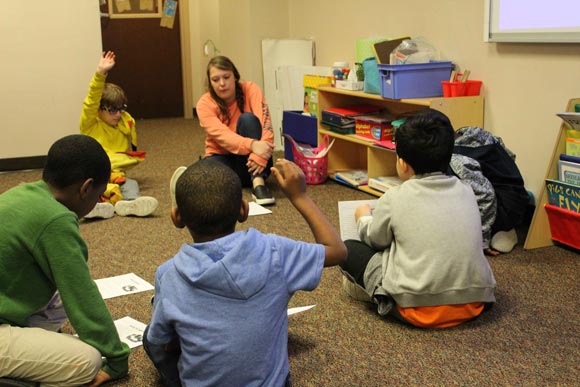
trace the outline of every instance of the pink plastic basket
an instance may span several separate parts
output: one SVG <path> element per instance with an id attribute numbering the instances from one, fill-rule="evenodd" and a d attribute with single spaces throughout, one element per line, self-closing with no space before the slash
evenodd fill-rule
<path id="1" fill-rule="evenodd" d="M 306 183 L 311 185 L 320 184 L 327 181 L 328 159 L 327 155 L 320 157 L 312 157 L 306 156 L 300 151 L 299 146 L 291 136 L 285 134 L 284 136 L 289 139 L 292 145 L 292 151 L 295 163 L 301 168 L 305 175 Z M 316 154 L 328 147 L 329 140 L 326 134 L 323 139 L 323 143 L 319 146 L 315 148 L 311 148 L 312 152 Z"/>

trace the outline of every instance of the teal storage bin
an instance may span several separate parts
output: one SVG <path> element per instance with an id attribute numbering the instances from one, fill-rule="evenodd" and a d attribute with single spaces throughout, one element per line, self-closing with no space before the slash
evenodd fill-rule
<path id="1" fill-rule="evenodd" d="M 364 80 L 363 89 L 365 93 L 376 94 L 381 94 L 381 78 L 379 72 L 377 58 L 371 57 L 366 59 L 362 62 L 364 74 Z"/>
<path id="2" fill-rule="evenodd" d="M 453 66 L 452 62 L 448 61 L 434 61 L 427 63 L 411 64 L 391 65 L 379 64 L 378 67 L 381 77 L 381 94 L 383 98 L 398 99 L 433 97 L 442 96 L 443 92 L 441 81 L 448 81 L 450 77 Z"/>

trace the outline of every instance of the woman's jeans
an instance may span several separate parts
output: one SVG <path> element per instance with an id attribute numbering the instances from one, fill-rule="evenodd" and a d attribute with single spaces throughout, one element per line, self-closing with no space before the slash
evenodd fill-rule
<path id="1" fill-rule="evenodd" d="M 265 180 L 270 176 L 270 169 L 273 165 L 273 159 L 271 156 L 263 172 L 255 175 L 250 174 L 247 167 L 248 155 L 222 154 L 215 154 L 207 157 L 208 159 L 212 159 L 220 162 L 228 166 L 236 172 L 240 179 L 243 187 L 248 187 L 252 186 L 252 180 L 257 177 L 261 177 Z M 238 134 L 244 137 L 260 140 L 262 135 L 262 127 L 258 118 L 252 113 L 242 113 L 238 120 L 236 130 Z"/>

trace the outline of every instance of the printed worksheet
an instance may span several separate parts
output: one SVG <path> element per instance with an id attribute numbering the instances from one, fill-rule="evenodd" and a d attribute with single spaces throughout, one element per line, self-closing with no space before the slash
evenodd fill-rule
<path id="1" fill-rule="evenodd" d="M 364 204 L 369 204 L 373 209 L 378 199 L 373 199 L 369 200 L 340 201 L 338 203 L 340 234 L 342 241 L 349 239 L 360 240 L 358 235 L 357 228 L 354 215 L 356 208 Z"/>
<path id="2" fill-rule="evenodd" d="M 114 321 L 117 330 L 120 338 L 122 342 L 126 343 L 131 349 L 142 345 L 143 333 L 147 325 L 128 316 L 119 319 Z"/>
<path id="3" fill-rule="evenodd" d="M 253 201 L 249 203 L 249 216 L 262 215 L 267 214 L 271 214 L 272 212 L 273 211 L 269 210 Z"/>
<path id="4" fill-rule="evenodd" d="M 105 299 L 146 291 L 155 289 L 153 285 L 139 277 L 133 273 L 129 273 L 127 274 L 95 280 L 95 282 L 103 298 Z"/>

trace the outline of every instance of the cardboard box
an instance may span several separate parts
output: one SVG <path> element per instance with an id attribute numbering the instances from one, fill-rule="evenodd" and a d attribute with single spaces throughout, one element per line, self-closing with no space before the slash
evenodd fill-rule
<path id="1" fill-rule="evenodd" d="M 316 147 L 318 142 L 317 123 L 316 117 L 305 115 L 300 111 L 288 111 L 283 111 L 282 132 L 285 134 L 290 135 L 296 142 L 310 145 Z M 294 161 L 292 151 L 292 147 L 289 141 L 285 141 L 284 148 L 284 157 L 289 160 Z"/>
<path id="2" fill-rule="evenodd" d="M 393 139 L 393 127 L 390 120 L 382 116 L 370 115 L 360 116 L 355 117 L 355 134 L 378 141 L 391 140 Z"/>

